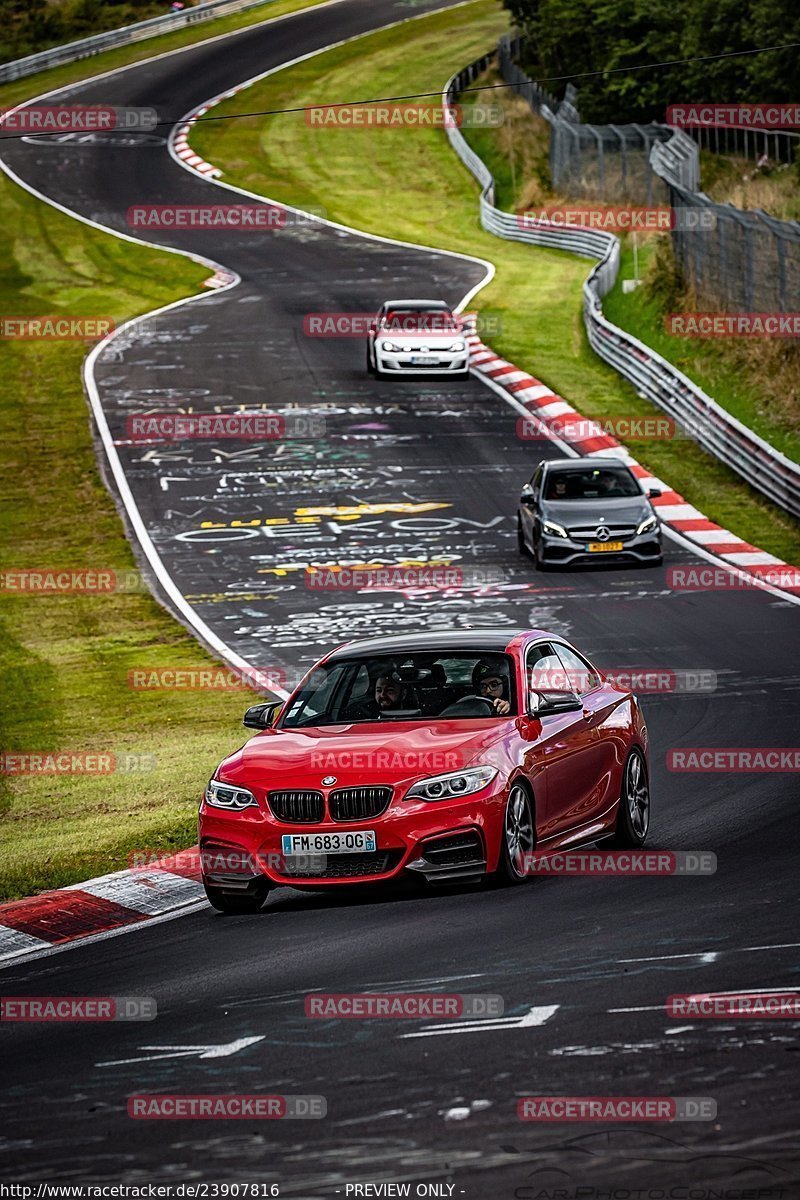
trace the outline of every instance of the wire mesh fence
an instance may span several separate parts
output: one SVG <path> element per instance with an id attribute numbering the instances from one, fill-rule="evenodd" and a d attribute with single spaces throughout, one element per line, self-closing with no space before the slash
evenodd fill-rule
<path id="1" fill-rule="evenodd" d="M 699 302 L 731 312 L 800 312 L 800 222 L 779 220 L 760 210 L 743 210 L 714 201 L 700 190 L 699 145 L 720 152 L 752 156 L 771 152 L 787 161 L 795 152 L 799 135 L 750 131 L 744 129 L 682 130 L 659 124 L 594 125 L 580 122 L 577 91 L 568 84 L 562 102 L 549 95 L 518 66 L 521 40 L 507 37 L 498 44 L 497 59 L 501 75 L 550 125 L 550 168 L 553 187 L 571 198 L 605 202 L 671 206 L 673 214 L 672 240 L 674 253 Z"/>

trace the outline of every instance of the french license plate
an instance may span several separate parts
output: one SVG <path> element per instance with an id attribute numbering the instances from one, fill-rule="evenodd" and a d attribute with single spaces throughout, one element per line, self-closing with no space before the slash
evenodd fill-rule
<path id="1" fill-rule="evenodd" d="M 282 852 L 284 856 L 307 854 L 337 854 L 370 853 L 375 852 L 377 848 L 375 832 L 369 831 L 357 831 L 322 833 L 282 834 Z"/>
<path id="2" fill-rule="evenodd" d="M 623 543 L 620 541 L 609 541 L 607 542 L 592 542 L 587 545 L 588 552 L 621 551 L 623 548 Z"/>
<path id="3" fill-rule="evenodd" d="M 411 361 L 413 365 L 418 365 L 422 366 L 427 365 L 437 365 L 439 361 L 438 357 L 433 356 L 415 355 L 411 355 Z"/>

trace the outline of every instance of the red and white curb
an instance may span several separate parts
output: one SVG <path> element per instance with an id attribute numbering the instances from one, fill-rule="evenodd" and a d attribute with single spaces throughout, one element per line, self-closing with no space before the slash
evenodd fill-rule
<path id="1" fill-rule="evenodd" d="M 200 880 L 200 865 L 198 847 L 192 847 L 146 866 L 115 872 L 68 887 L 49 891 L 24 899 L 0 904 L 0 964 L 40 951 L 56 948 L 83 939 L 105 935 L 195 906 L 206 896 Z"/>
<path id="2" fill-rule="evenodd" d="M 633 457 L 619 441 L 585 418 L 567 402 L 546 385 L 497 355 L 473 332 L 467 334 L 472 369 L 529 411 L 560 441 L 570 446 L 581 455 L 612 455 L 625 461 L 645 486 L 660 489 L 663 494 L 652 501 L 661 521 L 704 552 L 778 590 L 800 595 L 800 569 L 746 542 L 735 534 L 711 521 L 668 484 L 654 476 Z M 465 327 L 474 329 L 476 314 L 465 314 Z"/>

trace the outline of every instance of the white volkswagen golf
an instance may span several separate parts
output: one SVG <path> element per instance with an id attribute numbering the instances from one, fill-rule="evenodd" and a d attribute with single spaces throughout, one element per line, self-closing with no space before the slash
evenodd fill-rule
<path id="1" fill-rule="evenodd" d="M 469 349 L 461 319 L 442 300 L 388 300 L 380 308 L 369 328 L 366 359 L 368 372 L 378 378 L 440 374 L 462 380 L 469 377 Z"/>

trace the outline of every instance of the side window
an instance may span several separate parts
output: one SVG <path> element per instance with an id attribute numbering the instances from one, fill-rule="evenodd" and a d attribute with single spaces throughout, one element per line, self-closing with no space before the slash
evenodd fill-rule
<path id="1" fill-rule="evenodd" d="M 538 499 L 543 473 L 543 467 L 540 463 L 540 465 L 535 472 L 531 481 L 531 485 L 535 495 Z"/>
<path id="2" fill-rule="evenodd" d="M 587 660 L 568 647 L 557 643 L 557 651 L 563 663 L 567 678 L 567 686 L 579 695 L 587 693 L 600 684 L 600 677 Z"/>
<path id="3" fill-rule="evenodd" d="M 533 691 L 562 691 L 570 689 L 565 668 L 552 645 L 548 643 L 538 643 L 528 650 L 526 666 L 526 675 L 529 694 Z"/>

